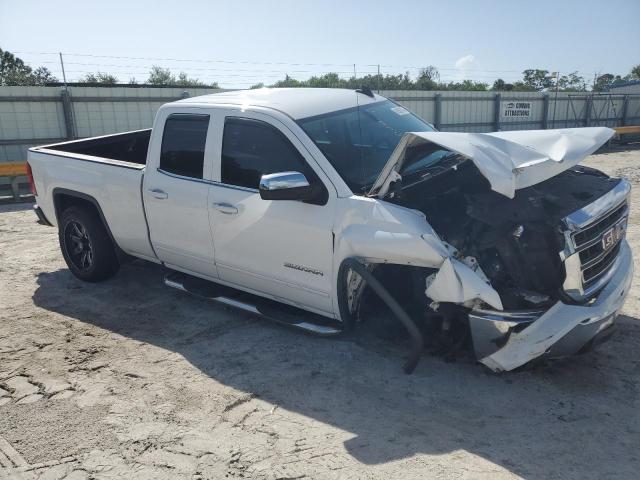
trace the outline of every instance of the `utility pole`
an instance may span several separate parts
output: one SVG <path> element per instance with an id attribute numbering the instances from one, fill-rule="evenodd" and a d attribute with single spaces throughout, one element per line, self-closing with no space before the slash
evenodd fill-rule
<path id="1" fill-rule="evenodd" d="M 356 65 L 354 62 L 353 67 L 353 76 L 355 80 L 357 78 L 356 71 Z"/>
<path id="2" fill-rule="evenodd" d="M 554 100 L 554 106 L 552 124 L 551 128 L 555 128 L 556 109 L 557 105 L 557 101 L 559 85 L 559 78 L 560 72 L 554 72 L 556 77 L 556 86 Z"/>
<path id="3" fill-rule="evenodd" d="M 65 90 L 68 90 L 67 82 L 66 77 L 64 65 L 63 61 L 63 57 L 61 52 L 59 52 L 59 56 L 62 70 L 63 79 Z"/>
<path id="4" fill-rule="evenodd" d="M 378 63 L 377 68 L 377 77 L 378 91 L 378 95 L 380 92 L 380 85 L 381 81 L 380 72 L 380 66 Z"/>

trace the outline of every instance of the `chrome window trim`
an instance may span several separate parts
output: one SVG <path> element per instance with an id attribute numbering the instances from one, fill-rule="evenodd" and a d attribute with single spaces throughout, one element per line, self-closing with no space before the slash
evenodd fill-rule
<path id="1" fill-rule="evenodd" d="M 259 190 L 250 188 L 232 185 L 219 182 L 212 180 L 205 179 L 201 179 L 179 175 L 163 170 L 158 167 L 156 172 L 178 179 L 200 183 L 232 189 L 248 192 L 259 194 Z"/>

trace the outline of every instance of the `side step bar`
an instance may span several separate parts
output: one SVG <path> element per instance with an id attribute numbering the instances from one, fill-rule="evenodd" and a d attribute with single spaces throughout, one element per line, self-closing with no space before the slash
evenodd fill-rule
<path id="1" fill-rule="evenodd" d="M 342 333 L 341 323 L 304 310 L 267 299 L 179 272 L 171 272 L 165 276 L 164 283 L 168 286 L 189 293 L 193 295 L 227 305 L 273 321 L 277 323 L 320 336 L 334 336 Z"/>

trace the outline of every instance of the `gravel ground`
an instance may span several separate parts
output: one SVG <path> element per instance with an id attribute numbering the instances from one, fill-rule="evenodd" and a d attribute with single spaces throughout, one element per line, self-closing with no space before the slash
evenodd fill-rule
<path id="1" fill-rule="evenodd" d="M 570 359 L 499 376 L 470 361 L 447 362 L 426 355 L 412 376 L 400 373 L 404 345 L 375 339 L 345 340 L 314 338 L 163 287 L 161 268 L 139 261 L 124 266 L 115 278 L 100 284 L 84 284 L 69 274 L 60 255 L 55 230 L 37 224 L 28 204 L 0 206 L 0 478 L 253 478 L 278 479 L 325 478 L 614 479 L 638 478 L 640 467 L 640 312 L 638 274 L 620 320 L 617 334 L 598 350 Z M 640 204 L 640 149 L 595 155 L 585 163 L 628 178 L 636 185 L 632 202 Z M 637 253 L 640 239 L 638 206 L 633 207 L 628 237 Z"/>

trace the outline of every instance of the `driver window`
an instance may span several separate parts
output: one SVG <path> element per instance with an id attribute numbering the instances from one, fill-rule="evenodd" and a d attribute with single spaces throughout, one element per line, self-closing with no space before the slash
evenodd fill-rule
<path id="1" fill-rule="evenodd" d="M 209 120 L 209 115 L 191 114 L 172 114 L 167 118 L 164 129 L 161 147 L 160 164 L 160 170 L 185 177 L 203 179 L 204 154 Z"/>
<path id="2" fill-rule="evenodd" d="M 227 117 L 224 128 L 222 149 L 221 178 L 222 183 L 232 185 L 254 189 L 258 189 L 261 176 L 265 174 L 290 171 L 297 171 L 303 173 L 311 183 L 315 175 L 305 162 L 302 156 L 286 137 L 278 129 L 267 123 L 258 120 L 243 118 Z"/>

